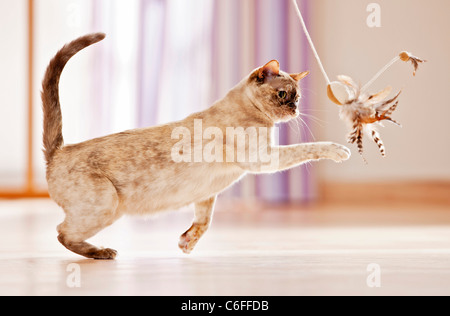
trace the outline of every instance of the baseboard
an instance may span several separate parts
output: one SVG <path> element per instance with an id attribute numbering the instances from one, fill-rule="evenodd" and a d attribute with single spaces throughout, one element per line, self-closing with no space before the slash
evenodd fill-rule
<path id="1" fill-rule="evenodd" d="M 1 190 L 0 188 L 0 199 L 12 199 L 33 198 L 49 198 L 49 193 L 46 191 L 39 191 L 19 190 Z"/>
<path id="2" fill-rule="evenodd" d="M 320 186 L 321 200 L 327 203 L 337 203 L 377 204 L 385 203 L 430 204 L 449 205 L 450 212 L 450 182 L 442 181 L 443 182 L 433 181 L 416 181 L 414 182 L 389 182 L 367 183 L 324 183 Z"/>

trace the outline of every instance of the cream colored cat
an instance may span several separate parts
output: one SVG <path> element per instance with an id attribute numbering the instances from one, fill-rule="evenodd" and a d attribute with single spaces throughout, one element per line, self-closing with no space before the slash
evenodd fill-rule
<path id="1" fill-rule="evenodd" d="M 329 142 L 300 144 L 289 146 L 272 146 L 271 131 L 275 123 L 287 121 L 298 116 L 298 103 L 301 95 L 297 82 L 309 73 L 290 74 L 280 71 L 278 61 L 272 61 L 248 75 L 222 99 L 203 112 L 195 113 L 181 121 L 153 127 L 127 131 L 72 145 L 63 146 L 62 121 L 58 89 L 60 75 L 67 61 L 80 50 L 103 39 L 105 35 L 100 33 L 83 36 L 64 46 L 50 62 L 44 78 L 42 95 L 44 118 L 44 130 L 43 139 L 47 164 L 47 177 L 49 192 L 54 201 L 65 210 L 66 218 L 57 228 L 59 241 L 68 249 L 85 257 L 99 259 L 115 259 L 116 250 L 99 248 L 85 241 L 126 214 L 134 215 L 149 214 L 178 208 L 195 203 L 195 216 L 192 226 L 180 237 L 179 246 L 185 253 L 189 253 L 209 226 L 217 195 L 248 173 L 271 173 L 291 168 L 312 160 L 329 159 L 339 162 L 349 159 L 350 152 L 346 147 Z M 242 146 L 233 140 L 242 132 L 257 131 L 257 144 L 246 133 L 243 139 L 251 139 Z M 187 131 L 190 137 L 181 137 L 176 130 Z M 210 159 L 206 157 L 209 152 L 222 159 Z M 233 128 L 237 135 L 227 135 L 227 129 Z M 247 152 L 246 160 L 238 157 L 243 150 Z M 180 155 L 181 161 L 174 160 L 174 154 Z M 271 159 L 262 159 L 262 153 L 266 154 Z"/>

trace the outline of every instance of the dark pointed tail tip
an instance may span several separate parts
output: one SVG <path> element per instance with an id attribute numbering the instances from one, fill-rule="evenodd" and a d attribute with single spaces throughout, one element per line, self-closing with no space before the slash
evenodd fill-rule
<path id="1" fill-rule="evenodd" d="M 101 32 L 97 33 L 94 33 L 95 37 L 99 39 L 99 41 L 103 40 L 106 36 L 106 34 Z"/>
<path id="2" fill-rule="evenodd" d="M 106 37 L 106 34 L 101 32 L 97 32 L 99 33 L 93 33 L 90 35 L 95 42 L 98 42 L 102 40 Z"/>

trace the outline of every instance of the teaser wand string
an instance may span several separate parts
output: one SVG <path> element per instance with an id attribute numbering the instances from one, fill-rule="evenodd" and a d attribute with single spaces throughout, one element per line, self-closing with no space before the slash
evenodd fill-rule
<path id="1" fill-rule="evenodd" d="M 292 0 L 298 16 L 302 25 L 303 30 L 307 38 L 314 55 L 317 61 L 321 71 L 328 85 L 331 84 L 330 80 L 324 68 L 316 49 L 314 44 L 309 33 L 305 23 L 301 12 L 296 1 L 297 0 Z"/>
<path id="2" fill-rule="evenodd" d="M 329 87 L 331 82 L 325 70 L 318 53 L 313 42 L 306 25 L 299 7 L 296 0 L 292 0 L 296 12 L 301 24 L 306 37 L 312 50 L 313 54 L 317 61 L 321 71 Z M 393 59 L 380 70 L 367 84 L 365 84 L 361 90 L 364 91 L 370 87 L 378 78 L 399 60 L 408 61 L 414 57 L 410 54 L 406 52 L 402 52 L 399 56 L 397 56 Z"/>

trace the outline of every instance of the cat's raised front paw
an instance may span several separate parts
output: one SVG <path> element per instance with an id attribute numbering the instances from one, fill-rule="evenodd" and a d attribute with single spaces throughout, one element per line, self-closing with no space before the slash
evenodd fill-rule
<path id="1" fill-rule="evenodd" d="M 193 224 L 190 229 L 183 234 L 180 238 L 178 245 L 179 247 L 184 253 L 189 254 L 194 248 L 200 238 L 204 233 L 207 229 L 208 225 L 205 225 Z"/>
<path id="2" fill-rule="evenodd" d="M 180 237 L 180 239 L 178 245 L 181 250 L 186 254 L 189 254 L 193 249 L 196 242 L 197 241 L 191 240 L 190 236 L 186 233 Z"/>
<path id="3" fill-rule="evenodd" d="M 329 149 L 328 153 L 329 159 L 333 160 L 338 163 L 340 163 L 347 160 L 351 157 L 351 153 L 350 149 L 345 146 L 335 143 L 331 143 L 328 149 Z"/>

